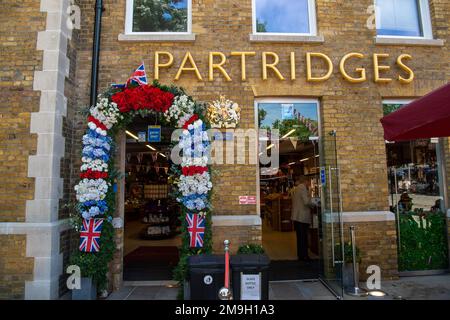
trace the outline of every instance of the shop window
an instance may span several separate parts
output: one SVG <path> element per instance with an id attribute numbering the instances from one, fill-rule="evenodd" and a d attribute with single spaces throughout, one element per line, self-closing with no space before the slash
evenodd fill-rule
<path id="1" fill-rule="evenodd" d="M 126 32 L 128 34 L 141 34 L 152 33 L 156 34 L 179 33 L 191 33 L 191 0 L 127 0 Z"/>
<path id="2" fill-rule="evenodd" d="M 391 211 L 396 215 L 398 240 L 399 272 L 439 269 L 444 269 L 448 267 L 447 245 L 443 185 L 441 181 L 441 166 L 439 138 L 394 142 L 386 142 L 386 148 L 389 188 L 389 202 Z M 404 106 L 404 101 L 385 101 L 383 105 L 384 116 Z"/>
<path id="3" fill-rule="evenodd" d="M 315 2 L 314 0 L 298 0 L 294 1 L 288 0 L 253 0 L 253 34 L 277 34 L 300 35 L 316 35 L 316 25 Z"/>
<path id="4" fill-rule="evenodd" d="M 428 0 L 376 0 L 377 18 L 377 36 L 402 37 L 432 38 L 431 23 Z"/>

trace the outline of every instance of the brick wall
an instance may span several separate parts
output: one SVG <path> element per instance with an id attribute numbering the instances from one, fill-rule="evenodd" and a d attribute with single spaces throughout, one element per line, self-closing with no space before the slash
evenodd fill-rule
<path id="1" fill-rule="evenodd" d="M 0 300 L 5 299 L 23 299 L 25 291 L 25 281 L 33 279 L 33 258 L 26 258 L 26 235 L 0 235 Z"/>
<path id="2" fill-rule="evenodd" d="M 261 232 L 261 226 L 243 226 L 221 227 L 213 226 L 213 234 L 214 238 L 213 247 L 213 251 L 216 253 L 224 253 L 224 246 L 223 244 L 224 240 L 230 240 L 230 254 L 236 254 L 239 244 L 243 243 L 250 244 L 250 243 L 261 244 L 262 239 Z"/>
<path id="3" fill-rule="evenodd" d="M 38 111 L 40 94 L 33 90 L 34 71 L 40 69 L 42 65 L 42 53 L 36 51 L 37 32 L 45 29 L 45 15 L 39 11 L 40 6 L 39 1 L 25 0 L 20 2 L 9 0 L 4 0 L 2 4 L 2 9 L 0 13 L 0 54 L 2 58 L 0 62 L 0 88 L 2 95 L 0 102 L 0 173 L 1 177 L 0 192 L 0 222 L 24 222 L 26 200 L 33 198 L 34 190 L 34 179 L 27 177 L 28 167 L 28 156 L 36 153 L 36 136 L 30 133 L 30 122 L 31 112 Z M 33 258 L 26 258 L 26 235 L 0 235 L 0 299 L 24 299 L 25 280 L 31 280 L 33 276 Z"/>
<path id="4" fill-rule="evenodd" d="M 355 226 L 356 243 L 360 251 L 362 261 L 360 265 L 360 280 L 366 280 L 368 276 L 366 272 L 369 265 L 376 265 L 380 267 L 382 279 L 385 280 L 398 279 L 397 259 L 397 241 L 395 221 L 390 221 L 388 222 L 375 222 L 345 223 L 344 226 L 344 238 L 345 242 L 349 242 L 351 238 L 350 236 L 349 229 L 351 225 Z"/>
<path id="5" fill-rule="evenodd" d="M 30 134 L 30 113 L 38 110 L 40 93 L 33 91 L 34 70 L 39 70 L 42 64 L 42 53 L 36 51 L 37 32 L 45 29 L 45 15 L 39 11 L 39 1 L 26 0 L 21 2 L 6 0 L 2 3 L 2 9 L 0 15 L 0 50 L 2 58 L 0 62 L 0 88 L 2 92 L 2 98 L 0 102 L 0 173 L 2 180 L 0 187 L 0 222 L 23 222 L 25 218 L 25 204 L 27 199 L 32 199 L 34 188 L 34 180 L 27 177 L 28 155 L 36 153 L 36 137 Z"/>

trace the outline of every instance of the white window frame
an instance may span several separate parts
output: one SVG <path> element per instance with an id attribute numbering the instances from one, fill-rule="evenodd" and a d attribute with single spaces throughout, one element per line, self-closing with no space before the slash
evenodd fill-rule
<path id="1" fill-rule="evenodd" d="M 256 0 L 252 0 L 252 29 L 253 35 L 281 36 L 317 36 L 317 20 L 316 13 L 315 0 L 308 0 L 308 13 L 310 32 L 308 33 L 287 33 L 265 32 L 257 32 L 256 19 Z"/>
<path id="2" fill-rule="evenodd" d="M 188 35 L 192 34 L 192 0 L 187 0 L 187 32 L 132 32 L 133 22 L 133 14 L 134 0 L 126 0 L 126 9 L 125 30 L 125 34 L 128 35 Z"/>
<path id="3" fill-rule="evenodd" d="M 420 21 L 419 21 L 423 34 L 422 36 L 409 36 L 387 35 L 378 35 L 377 33 L 377 38 L 381 38 L 404 39 L 433 39 L 433 33 L 431 19 L 430 9 L 428 0 L 417 0 L 419 8 L 419 17 Z M 374 0 L 375 7 L 376 25 L 379 25 L 378 21 L 381 13 L 378 11 L 377 0 Z"/>

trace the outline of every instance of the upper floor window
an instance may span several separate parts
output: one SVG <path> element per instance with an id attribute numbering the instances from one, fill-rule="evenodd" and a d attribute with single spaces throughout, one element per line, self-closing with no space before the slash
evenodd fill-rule
<path id="1" fill-rule="evenodd" d="M 191 0 L 128 0 L 127 3 L 126 26 L 126 34 L 139 33 L 191 33 Z"/>
<path id="2" fill-rule="evenodd" d="M 253 33 L 280 34 L 316 35 L 316 17 L 314 0 L 253 0 Z"/>
<path id="3" fill-rule="evenodd" d="M 408 37 L 432 38 L 431 23 L 428 0 L 375 0 L 377 13 L 377 36 Z"/>

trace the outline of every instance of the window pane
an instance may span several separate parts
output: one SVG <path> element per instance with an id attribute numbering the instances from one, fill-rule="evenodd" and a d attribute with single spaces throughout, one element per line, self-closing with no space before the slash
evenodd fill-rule
<path id="1" fill-rule="evenodd" d="M 308 0 L 255 0 L 256 8 L 256 14 L 257 32 L 282 33 L 310 33 L 310 30 L 308 14 Z"/>
<path id="2" fill-rule="evenodd" d="M 265 129 L 269 131 L 272 129 L 278 129 L 280 137 L 290 138 L 294 138 L 301 141 L 308 141 L 308 137 L 318 135 L 318 122 L 317 103 L 258 103 L 259 119 L 259 125 L 260 129 Z"/>
<path id="3" fill-rule="evenodd" d="M 133 11 L 133 32 L 187 32 L 187 0 L 134 0 Z"/>
<path id="4" fill-rule="evenodd" d="M 377 34 L 380 35 L 405 36 L 422 36 L 423 34 L 421 28 L 419 9 L 417 0 L 377 0 L 377 4 L 379 12 L 379 18 L 377 28 Z"/>

